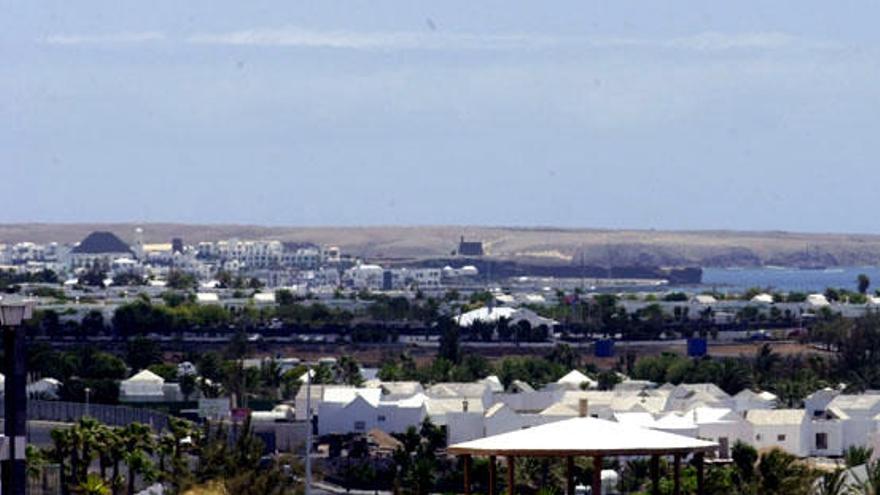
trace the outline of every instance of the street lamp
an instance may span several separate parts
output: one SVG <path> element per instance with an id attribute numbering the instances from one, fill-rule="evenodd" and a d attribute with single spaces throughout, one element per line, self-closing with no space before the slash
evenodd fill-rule
<path id="1" fill-rule="evenodd" d="M 312 369 L 311 365 L 307 364 L 306 373 L 306 418 L 307 424 L 306 435 L 305 458 L 305 495 L 311 495 L 312 474 L 311 463 L 312 433 L 313 423 L 312 419 L 311 403 Z"/>
<path id="2" fill-rule="evenodd" d="M 2 495 L 25 495 L 26 486 L 26 423 L 27 419 L 26 404 L 26 355 L 24 330 L 22 322 L 32 317 L 33 305 L 31 301 L 17 300 L 19 301 L 0 301 L 0 324 L 3 328 L 4 359 L 3 368 L 5 375 L 4 424 L 4 434 L 8 443 L 8 456 L 0 461 L 2 465 Z"/>
<path id="3" fill-rule="evenodd" d="M 91 390 L 91 388 L 87 387 L 86 386 L 84 390 L 85 396 L 85 415 L 83 416 L 89 417 L 90 415 L 89 406 L 89 402 Z"/>

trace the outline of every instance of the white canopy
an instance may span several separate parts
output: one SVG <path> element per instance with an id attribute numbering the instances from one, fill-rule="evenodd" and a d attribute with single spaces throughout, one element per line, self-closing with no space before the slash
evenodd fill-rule
<path id="1" fill-rule="evenodd" d="M 718 447 L 718 443 L 613 422 L 589 417 L 579 417 L 453 445 L 447 450 L 452 454 L 463 455 L 562 456 L 581 455 L 585 456 L 602 455 L 649 455 L 715 451 Z"/>
<path id="2" fill-rule="evenodd" d="M 120 383 L 120 396 L 122 399 L 136 397 L 159 397 L 164 395 L 164 379 L 149 370 L 145 369 L 130 378 Z"/>
<path id="3" fill-rule="evenodd" d="M 578 389 L 583 383 L 587 383 L 591 388 L 597 384 L 595 380 L 592 379 L 583 373 L 577 370 L 573 370 L 555 382 L 561 385 L 571 385 Z"/>

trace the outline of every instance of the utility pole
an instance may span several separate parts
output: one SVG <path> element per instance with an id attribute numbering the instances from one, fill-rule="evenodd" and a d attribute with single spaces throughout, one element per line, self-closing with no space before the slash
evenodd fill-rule
<path id="1" fill-rule="evenodd" d="M 310 365 L 307 365 L 306 378 L 306 416 L 307 426 L 305 452 L 305 495 L 311 495 L 311 485 L 312 479 L 311 458 L 312 430 L 313 426 L 311 408 L 311 379 L 312 369 Z"/>
<path id="2" fill-rule="evenodd" d="M 5 375 L 4 432 L 8 455 L 2 461 L 2 495 L 25 495 L 27 482 L 26 473 L 27 400 L 26 389 L 26 344 L 24 332 L 23 321 L 32 318 L 32 304 L 28 301 L 0 302 L 0 323 L 3 327 L 4 360 L 3 369 Z"/>

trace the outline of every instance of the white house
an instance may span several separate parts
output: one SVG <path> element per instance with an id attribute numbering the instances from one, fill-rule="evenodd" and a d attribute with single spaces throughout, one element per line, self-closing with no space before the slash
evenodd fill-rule
<path id="1" fill-rule="evenodd" d="M 219 296 L 217 293 L 207 292 L 200 292 L 196 294 L 196 302 L 199 304 L 219 304 Z"/>
<path id="2" fill-rule="evenodd" d="M 276 301 L 275 294 L 274 292 L 261 292 L 259 293 L 255 293 L 252 297 L 254 304 L 259 305 L 274 305 Z"/>
<path id="3" fill-rule="evenodd" d="M 455 318 L 455 321 L 462 327 L 471 327 L 475 322 L 480 321 L 487 323 L 496 323 L 502 319 L 508 320 L 512 325 L 524 320 L 530 323 L 532 327 L 544 325 L 551 327 L 558 323 L 554 320 L 542 317 L 530 310 L 523 308 L 501 307 L 489 307 L 487 306 L 467 312 Z"/>
<path id="4" fill-rule="evenodd" d="M 393 400 L 383 400 L 383 389 L 376 388 L 332 387 L 324 389 L 317 407 L 318 431 L 321 435 L 327 434 L 364 433 L 375 428 L 390 433 L 401 433 L 411 426 L 418 426 L 426 417 L 426 396 L 420 393 L 404 398 Z"/>
<path id="5" fill-rule="evenodd" d="M 120 384 L 120 394 L 119 399 L 123 402 L 160 402 L 165 400 L 164 379 L 158 375 L 146 369 L 145 369 L 126 380 L 123 380 Z"/>
<path id="6" fill-rule="evenodd" d="M 691 303 L 701 305 L 710 305 L 717 304 L 717 300 L 714 296 L 706 294 L 699 294 L 691 297 Z"/>
<path id="7" fill-rule="evenodd" d="M 333 433 L 341 434 L 350 433 L 364 433 L 376 426 L 377 418 L 376 412 L 381 394 L 380 389 L 334 388 L 326 388 L 322 400 L 317 406 L 318 428 L 318 433 L 322 435 Z"/>
<path id="8" fill-rule="evenodd" d="M 750 442 L 752 429 L 740 413 L 729 408 L 698 407 L 687 413 L 692 419 L 696 425 L 698 430 L 697 436 L 702 439 L 712 440 L 719 444 L 719 458 L 730 458 L 730 447 L 737 441 Z"/>
<path id="9" fill-rule="evenodd" d="M 58 379 L 48 377 L 50 378 L 43 378 L 27 385 L 26 390 L 28 397 L 38 399 L 44 399 L 55 400 L 59 398 L 59 392 L 62 384 Z"/>
<path id="10" fill-rule="evenodd" d="M 778 447 L 787 452 L 800 457 L 805 457 L 809 455 L 810 449 L 809 435 L 810 431 L 810 421 L 803 409 L 776 409 L 774 410 L 754 410 L 746 412 L 746 420 L 750 425 L 752 432 L 750 443 L 759 450 Z"/>
<path id="11" fill-rule="evenodd" d="M 843 455 L 844 449 L 844 426 L 849 421 L 849 417 L 843 412 L 836 408 L 830 408 L 817 415 L 811 415 L 807 412 L 808 417 L 810 417 L 810 456 L 835 457 Z M 867 438 L 863 440 L 863 445 L 867 445 L 871 442 Z"/>
<path id="12" fill-rule="evenodd" d="M 842 393 L 838 390 L 830 388 L 823 388 L 825 389 L 818 390 L 807 396 L 804 400 L 804 406 L 809 416 L 819 416 L 824 414 L 832 400 Z"/>
<path id="13" fill-rule="evenodd" d="M 767 293 L 763 293 L 755 295 L 750 302 L 760 304 L 773 304 L 774 300 L 772 295 Z"/>
<path id="14" fill-rule="evenodd" d="M 777 407 L 778 398 L 776 395 L 766 391 L 760 392 L 755 392 L 749 389 L 745 389 L 733 396 L 734 404 L 734 409 L 739 412 L 755 409 L 773 409 Z"/>
<path id="15" fill-rule="evenodd" d="M 299 388 L 295 401 L 295 417 L 297 421 L 306 421 L 309 416 L 306 405 L 309 403 L 311 407 L 311 416 L 316 415 L 320 405 L 323 401 L 325 392 L 332 389 L 342 388 L 347 389 L 354 389 L 354 387 L 343 385 L 312 385 L 308 387 L 304 385 Z M 304 383 L 306 380 L 302 377 L 299 379 Z M 315 370 L 311 370 L 313 376 Z"/>
<path id="16" fill-rule="evenodd" d="M 842 421 L 842 447 L 845 449 L 851 446 L 862 446 L 866 445 L 871 434 L 878 431 L 878 424 L 877 417 L 880 413 L 880 392 L 870 391 L 863 394 L 854 395 L 848 394 L 842 394 L 835 397 L 827 405 L 825 413 L 835 417 Z"/>
<path id="17" fill-rule="evenodd" d="M 355 289 L 370 289 L 377 290 L 382 288 L 384 276 L 384 270 L 381 266 L 369 264 L 359 264 L 349 269 L 346 273 L 346 277 Z"/>
<path id="18" fill-rule="evenodd" d="M 809 306 L 815 308 L 830 306 L 830 303 L 824 294 L 811 294 L 807 296 L 806 302 Z"/>
<path id="19" fill-rule="evenodd" d="M 670 391 L 665 407 L 665 411 L 685 411 L 702 406 L 735 408 L 735 402 L 731 397 L 716 385 L 711 383 L 706 383 L 702 384 L 680 384 Z"/>
<path id="20" fill-rule="evenodd" d="M 598 382 L 577 370 L 572 370 L 555 382 L 554 387 L 570 390 L 581 390 L 585 388 L 594 389 L 598 387 Z"/>

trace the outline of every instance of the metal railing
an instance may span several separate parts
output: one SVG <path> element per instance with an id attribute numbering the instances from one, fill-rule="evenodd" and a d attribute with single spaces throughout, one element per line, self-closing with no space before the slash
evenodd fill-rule
<path id="1" fill-rule="evenodd" d="M 160 431 L 167 428 L 169 415 L 157 411 L 133 407 L 96 404 L 89 404 L 88 407 L 84 403 L 38 400 L 29 400 L 27 404 L 27 416 L 28 420 L 52 421 L 70 423 L 75 422 L 85 416 L 88 409 L 88 416 L 110 426 L 125 426 L 134 422 L 150 425 L 153 429 Z M 3 416 L 4 399 L 0 399 L 0 417 Z"/>

